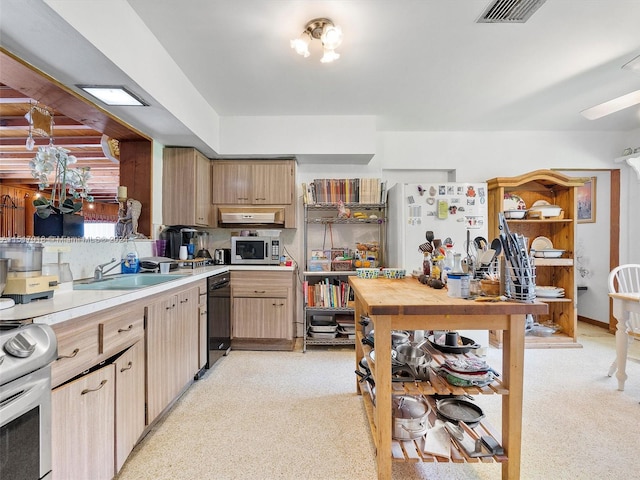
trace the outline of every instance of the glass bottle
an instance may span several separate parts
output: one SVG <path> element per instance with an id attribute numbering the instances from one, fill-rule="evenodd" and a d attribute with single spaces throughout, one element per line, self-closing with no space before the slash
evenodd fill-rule
<path id="1" fill-rule="evenodd" d="M 423 274 L 427 276 L 427 277 L 430 276 L 431 272 L 431 263 L 430 254 L 427 252 L 424 253 L 423 262 Z"/>

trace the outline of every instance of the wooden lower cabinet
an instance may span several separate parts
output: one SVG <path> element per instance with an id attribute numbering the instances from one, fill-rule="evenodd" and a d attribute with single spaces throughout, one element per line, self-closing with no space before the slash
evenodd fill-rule
<path id="1" fill-rule="evenodd" d="M 198 369 L 201 369 L 205 367 L 208 360 L 208 325 L 207 288 L 206 280 L 199 285 L 199 294 L 198 313 L 199 317 L 198 324 L 198 350 L 197 348 Z"/>
<path id="2" fill-rule="evenodd" d="M 198 340 L 199 325 L 198 298 L 199 294 L 197 286 L 152 303 L 147 306 L 147 411 L 147 424 L 151 424 L 191 381 L 198 370 L 198 355 L 194 353 Z"/>
<path id="3" fill-rule="evenodd" d="M 138 300 L 95 314 L 88 315 L 53 325 L 58 341 L 58 358 L 52 365 L 52 451 L 53 479 L 112 479 L 122 467 L 133 448 L 148 427 L 185 389 L 206 362 L 206 280 L 178 288 L 148 299 L 146 307 Z"/>
<path id="4" fill-rule="evenodd" d="M 140 438 L 145 428 L 145 366 L 144 341 L 139 341 L 122 354 L 115 362 L 115 416 L 116 428 L 115 432 L 116 460 L 116 473 L 120 470 L 135 445 Z"/>
<path id="5" fill-rule="evenodd" d="M 234 298 L 234 310 L 238 319 L 234 326 L 234 338 L 286 339 L 290 339 L 290 330 L 287 324 L 287 311 L 290 307 L 287 298 L 273 297 L 275 298 Z"/>
<path id="6" fill-rule="evenodd" d="M 110 480 L 115 474 L 114 448 L 115 436 L 114 422 L 115 410 L 115 366 L 111 364 L 52 390 L 52 476 L 54 480 L 75 479 Z"/>
<path id="7" fill-rule="evenodd" d="M 293 311 L 295 303 L 294 273 L 289 271 L 280 272 L 276 271 L 241 271 L 232 273 L 231 280 L 232 310 L 232 348 L 241 349 L 291 349 L 294 345 L 294 318 Z"/>

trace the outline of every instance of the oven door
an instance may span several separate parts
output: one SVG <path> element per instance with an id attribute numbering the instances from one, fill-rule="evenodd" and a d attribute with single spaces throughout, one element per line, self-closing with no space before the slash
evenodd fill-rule
<path id="1" fill-rule="evenodd" d="M 48 366 L 0 386 L 0 451 L 0 478 L 41 479 L 51 477 L 51 378 L 50 366 Z"/>

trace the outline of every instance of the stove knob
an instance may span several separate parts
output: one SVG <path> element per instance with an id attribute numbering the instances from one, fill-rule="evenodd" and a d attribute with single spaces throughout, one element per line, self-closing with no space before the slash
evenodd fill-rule
<path id="1" fill-rule="evenodd" d="M 5 343 L 4 348 L 6 352 L 15 357 L 25 358 L 31 355 L 34 351 L 36 347 L 36 342 L 25 332 L 17 334 Z"/>

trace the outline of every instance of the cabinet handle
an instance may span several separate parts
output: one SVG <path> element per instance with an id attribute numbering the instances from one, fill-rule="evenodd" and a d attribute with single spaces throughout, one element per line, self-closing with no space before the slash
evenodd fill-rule
<path id="1" fill-rule="evenodd" d="M 238 200 L 249 200 L 248 197 L 238 197 Z"/>
<path id="2" fill-rule="evenodd" d="M 263 294 L 267 292 L 265 291 L 260 291 L 254 290 L 254 293 L 257 294 Z"/>
<path id="3" fill-rule="evenodd" d="M 120 333 L 127 332 L 132 330 L 133 326 L 131 323 L 126 329 L 118 329 L 118 331 L 116 332 Z"/>
<path id="4" fill-rule="evenodd" d="M 278 304 L 274 303 L 271 305 L 275 306 L 279 306 L 278 307 L 285 305 L 282 303 Z"/>
<path id="5" fill-rule="evenodd" d="M 58 360 L 66 358 L 74 358 L 79 352 L 79 348 L 77 348 L 73 350 L 73 352 L 69 355 L 61 355 L 57 357 L 57 361 Z"/>
<path id="6" fill-rule="evenodd" d="M 166 307 L 166 310 L 169 310 L 175 308 L 175 306 L 177 305 L 173 304 L 170 306 Z"/>
<path id="7" fill-rule="evenodd" d="M 187 298 L 188 299 L 181 300 L 180 303 L 182 304 L 187 303 L 189 299 Z"/>
<path id="8" fill-rule="evenodd" d="M 132 368 L 132 363 L 133 362 L 129 361 L 126 367 L 121 368 L 120 372 L 122 373 L 123 372 Z M 106 383 L 106 380 L 105 381 Z"/>
<path id="9" fill-rule="evenodd" d="M 267 199 L 263 197 L 259 197 L 261 198 L 255 198 L 255 200 L 261 200 L 263 201 Z"/>
<path id="10" fill-rule="evenodd" d="M 81 395 L 84 395 L 88 393 L 97 391 L 101 389 L 107 382 L 106 378 L 105 380 L 102 380 L 100 384 L 97 388 L 93 389 L 84 389 L 81 393 Z"/>

